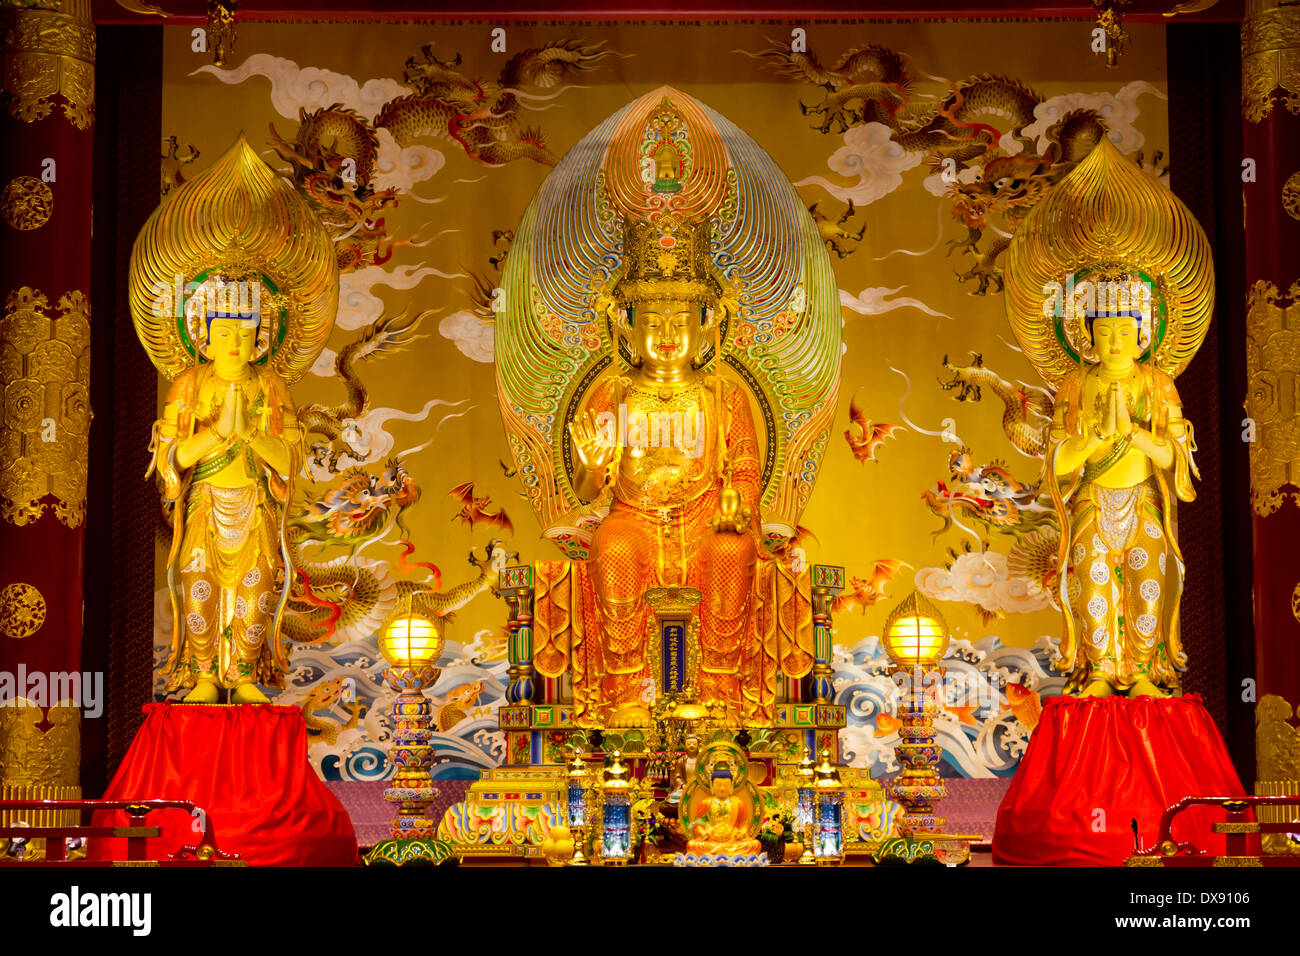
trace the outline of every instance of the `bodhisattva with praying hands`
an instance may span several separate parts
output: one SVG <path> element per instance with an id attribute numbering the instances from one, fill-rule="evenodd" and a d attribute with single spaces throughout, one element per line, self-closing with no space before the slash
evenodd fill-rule
<path id="1" fill-rule="evenodd" d="M 148 473 L 155 473 L 173 538 L 166 568 L 172 615 L 171 650 L 165 666 L 167 693 L 188 689 L 187 703 L 217 703 L 224 688 L 236 703 L 267 703 L 260 686 L 283 687 L 289 656 L 279 628 L 294 577 L 283 517 L 301 457 L 302 435 L 288 388 L 309 370 L 333 329 L 339 282 L 334 243 L 308 203 L 240 137 L 217 161 L 168 195 L 141 229 L 131 253 L 128 294 L 135 330 L 152 363 L 171 384 L 153 432 Z"/>
<path id="2" fill-rule="evenodd" d="M 1061 527 L 1054 558 L 1042 554 L 1043 582 L 1052 580 L 1064 627 L 1056 668 L 1066 674 L 1066 692 L 1089 697 L 1181 694 L 1181 674 L 1188 664 L 1181 640 L 1179 611 L 1184 569 L 1177 538 L 1177 503 L 1195 500 L 1194 436 L 1174 382 L 1201 345 L 1214 310 L 1214 272 L 1208 239 L 1186 205 L 1122 154 L 1107 135 L 1028 215 L 1008 246 L 1004 268 L 1007 316 L 1025 356 L 1055 394 L 1043 479 Z"/>
<path id="3" fill-rule="evenodd" d="M 234 703 L 268 703 L 258 684 L 279 685 L 288 666 L 276 625 L 284 603 L 276 575 L 281 556 L 282 513 L 301 435 L 287 388 L 274 372 L 251 363 L 259 347 L 259 315 L 216 314 L 206 316 L 203 352 L 208 361 L 179 373 L 169 390 L 162 418 L 156 423 L 151 471 L 156 470 L 173 527 L 173 544 L 167 571 L 174 609 L 173 644 L 168 663 L 168 690 L 191 687 L 186 703 L 217 703 L 222 688 L 231 689 Z"/>
<path id="4" fill-rule="evenodd" d="M 1068 374 L 1058 392 L 1048 453 L 1063 505 L 1063 545 L 1068 544 L 1067 593 L 1070 607 L 1064 649 L 1075 651 L 1069 681 L 1082 695 L 1164 696 L 1180 687 L 1179 671 L 1187 666 L 1178 631 L 1178 603 L 1183 583 L 1171 492 L 1186 502 L 1195 498 L 1189 475 L 1196 475 L 1191 424 L 1185 419 L 1172 377 L 1142 360 L 1152 342 L 1151 306 L 1116 314 L 1090 313 L 1084 320 L 1091 367 Z"/>

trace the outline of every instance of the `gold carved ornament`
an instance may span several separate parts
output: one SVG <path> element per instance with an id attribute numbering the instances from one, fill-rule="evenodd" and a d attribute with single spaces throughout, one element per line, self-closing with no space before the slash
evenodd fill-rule
<path id="1" fill-rule="evenodd" d="M 1247 0 L 1241 35 L 1242 55 L 1242 116 L 1251 123 L 1260 123 L 1272 112 L 1277 94 L 1282 93 L 1282 103 L 1291 114 L 1300 116 L 1300 8 L 1281 0 Z"/>
<path id="2" fill-rule="evenodd" d="M 1300 220 L 1300 170 L 1290 176 L 1283 185 L 1281 192 L 1281 199 L 1284 210 L 1294 219 Z"/>
<path id="3" fill-rule="evenodd" d="M 8 225 L 17 230 L 28 231 L 40 228 L 49 221 L 53 210 L 53 193 L 49 186 L 39 179 L 29 176 L 19 176 L 10 181 L 0 196 L 0 212 Z"/>
<path id="4" fill-rule="evenodd" d="M 80 799 L 82 795 L 79 783 L 81 710 L 71 702 L 60 702 L 46 711 L 22 697 L 8 706 L 0 707 L 0 800 L 57 800 Z M 32 827 L 77 825 L 80 813 L 76 811 L 54 810 L 0 811 L 0 825 L 23 824 Z M 25 849 L 23 860 L 34 861 L 44 858 L 44 840 L 32 840 Z M 8 840 L 0 838 L 0 854 L 8 849 Z M 39 725 L 47 719 L 51 727 L 43 732 Z"/>
<path id="5" fill-rule="evenodd" d="M 1280 795 L 1300 793 L 1300 730 L 1290 723 L 1293 711 L 1291 704 L 1279 695 L 1265 694 L 1256 705 L 1256 778 L 1255 791 L 1257 795 Z M 1289 841 L 1286 834 L 1264 834 L 1262 840 L 1265 852 L 1300 854 L 1300 846 Z M 1258 807 L 1257 812 L 1260 822 L 1282 822 L 1296 817 L 1298 808 L 1295 804 L 1275 807 Z"/>
<path id="6" fill-rule="evenodd" d="M 267 366 L 290 386 L 308 372 L 332 331 L 339 290 L 338 268 L 330 236 L 300 194 L 253 151 L 241 134 L 229 150 L 207 169 L 167 194 L 138 234 L 130 259 L 128 296 L 137 335 L 156 368 L 169 380 L 197 362 L 203 310 L 186 310 L 186 295 L 200 295 L 220 282 L 245 282 L 264 290 L 260 303 L 264 339 L 254 363 Z"/>
<path id="7" fill-rule="evenodd" d="M 4 411 L 0 426 L 0 519 L 21 526 L 39 519 L 49 506 L 63 524 L 74 529 L 84 522 L 89 425 L 92 417 L 88 394 L 90 355 L 89 302 L 79 290 L 67 293 L 58 300 L 57 315 L 49 310 L 47 296 L 25 286 L 8 295 L 0 325 L 0 382 L 4 383 Z"/>
<path id="8" fill-rule="evenodd" d="M 0 593 L 0 635 L 14 639 L 22 639 L 32 636 L 43 626 L 46 616 L 46 605 L 43 596 L 35 586 L 20 582 L 8 584 Z"/>
<path id="9" fill-rule="evenodd" d="M 1300 486 L 1300 414 L 1295 397 L 1300 386 L 1300 281 L 1294 282 L 1283 298 L 1274 284 L 1262 280 L 1254 283 L 1248 293 L 1246 325 L 1248 382 L 1245 408 L 1254 429 L 1254 440 L 1249 443 L 1252 509 L 1256 515 L 1267 516 L 1281 507 L 1286 498 L 1281 489 L 1288 484 Z M 1300 493 L 1291 492 L 1290 499 L 1300 506 Z"/>
<path id="10" fill-rule="evenodd" d="M 61 0 L 42 6 L 3 7 L 0 12 L 0 100 L 14 118 L 27 124 L 46 118 L 53 111 L 53 97 L 61 96 L 63 112 L 70 123 L 79 130 L 88 130 L 94 123 L 94 78 L 96 43 L 90 0 Z"/>

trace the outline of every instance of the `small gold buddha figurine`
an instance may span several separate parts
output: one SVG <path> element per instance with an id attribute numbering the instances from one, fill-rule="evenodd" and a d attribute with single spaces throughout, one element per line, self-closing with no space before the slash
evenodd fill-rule
<path id="1" fill-rule="evenodd" d="M 714 766 L 711 778 L 710 795 L 704 803 L 704 815 L 691 824 L 688 851 L 699 856 L 725 854 L 731 856 L 761 853 L 761 842 L 752 836 L 752 812 L 733 790 L 733 778 L 730 766 L 726 761 L 719 760 Z"/>
<path id="2" fill-rule="evenodd" d="M 685 738 L 683 753 L 675 763 L 672 784 L 672 793 L 679 800 L 688 782 L 694 778 L 699 757 L 700 739 L 697 734 L 690 734 Z"/>

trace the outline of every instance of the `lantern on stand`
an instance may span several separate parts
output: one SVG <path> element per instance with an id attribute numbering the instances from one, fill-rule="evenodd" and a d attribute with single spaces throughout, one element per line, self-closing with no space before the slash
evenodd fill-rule
<path id="1" fill-rule="evenodd" d="M 397 693 L 392 712 L 393 725 L 390 758 L 395 768 L 392 786 L 384 790 L 384 799 L 397 805 L 397 814 L 390 827 L 391 839 L 378 844 L 365 856 L 366 865 L 436 865 L 455 857 L 450 843 L 436 839 L 437 822 L 429 817 L 429 807 L 436 795 L 430 774 L 433 757 L 431 707 L 422 691 L 436 680 L 440 670 L 434 666 L 443 649 L 442 622 L 411 614 L 408 602 L 399 603 L 398 617 L 391 621 L 380 638 L 380 651 L 389 665 L 384 672 L 384 679 Z"/>
<path id="2" fill-rule="evenodd" d="M 830 751 L 824 748 L 820 754 L 820 761 L 815 768 L 813 781 L 815 828 L 814 854 L 816 865 L 838 865 L 843 862 L 843 788 L 837 768 L 831 761 Z"/>
<path id="3" fill-rule="evenodd" d="M 886 788 L 887 794 L 903 806 L 896 822 L 902 837 L 885 841 L 875 852 L 876 862 L 966 862 L 969 858 L 969 846 L 976 836 L 943 834 L 944 818 L 936 815 L 934 805 L 947 794 L 939 769 L 943 751 L 937 744 L 934 721 L 942 706 L 942 669 L 939 665 L 949 645 L 949 635 L 943 617 L 935 606 L 915 590 L 890 613 L 885 622 L 883 644 L 895 667 L 894 676 L 900 687 L 900 744 L 894 749 L 902 770 Z"/>
<path id="4" fill-rule="evenodd" d="M 567 776 L 567 812 L 568 825 L 574 841 L 574 853 L 569 865 L 576 866 L 588 866 L 589 862 L 585 854 L 585 847 L 591 811 L 589 804 L 587 785 L 587 770 L 580 751 L 575 751 L 568 765 Z"/>
<path id="5" fill-rule="evenodd" d="M 895 678 L 900 684 L 901 693 L 898 714 L 900 721 L 900 743 L 895 749 L 902 770 L 887 792 L 904 807 L 896 821 L 904 838 L 937 831 L 945 821 L 936 815 L 932 805 L 947 793 L 937 768 L 943 751 L 935 744 L 934 717 L 941 703 L 936 686 L 941 678 L 938 664 L 947 649 L 949 639 L 945 624 L 937 608 L 914 590 L 886 618 L 883 639 L 887 653 L 895 665 Z"/>
<path id="6" fill-rule="evenodd" d="M 631 827 L 631 789 L 630 770 L 623 762 L 620 749 L 611 754 L 610 764 L 604 769 L 602 786 L 603 802 L 601 824 L 601 856 L 605 865 L 620 866 L 627 865 L 630 859 L 632 838 Z"/>
<path id="7" fill-rule="evenodd" d="M 796 769 L 797 787 L 797 797 L 795 817 L 795 828 L 802 842 L 803 850 L 798 862 L 801 865 L 812 865 L 816 862 L 813 849 L 815 826 L 815 806 L 814 789 L 815 767 L 810 748 L 805 747 L 803 757 Z"/>

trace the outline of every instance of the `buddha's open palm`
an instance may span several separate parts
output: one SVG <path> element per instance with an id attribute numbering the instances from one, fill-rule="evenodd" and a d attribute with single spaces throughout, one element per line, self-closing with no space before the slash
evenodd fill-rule
<path id="1" fill-rule="evenodd" d="M 576 459 L 582 468 L 593 473 L 604 471 L 614 460 L 618 450 L 617 445 L 607 440 L 598 425 L 595 412 L 590 410 L 569 423 L 568 428 Z"/>

